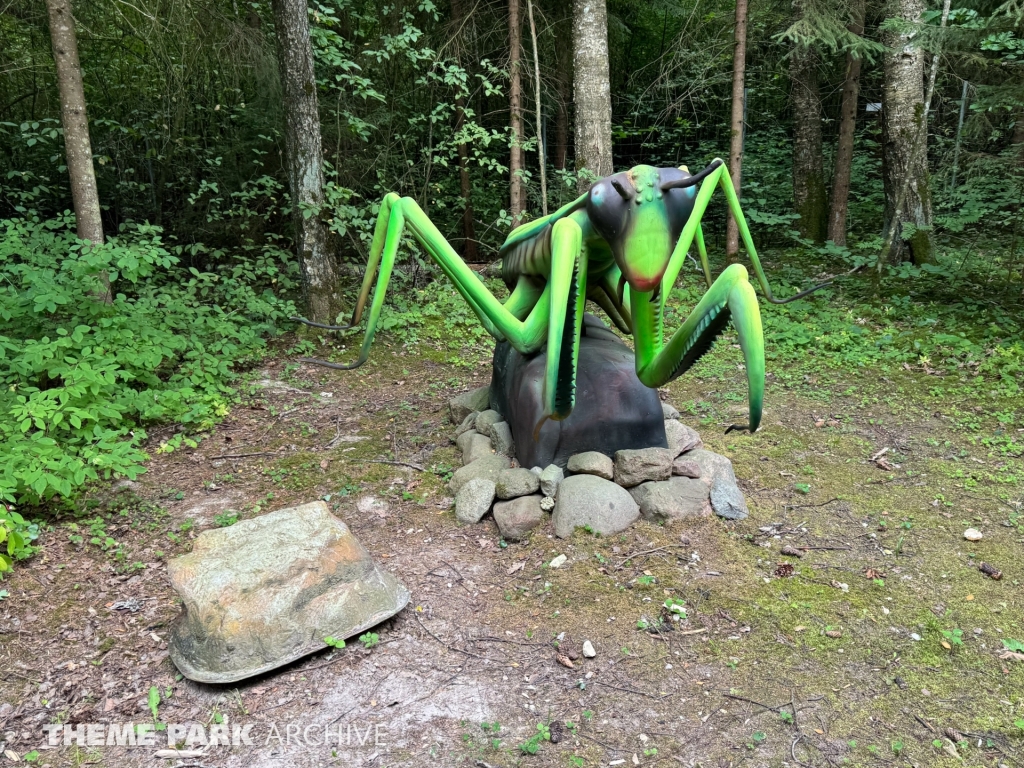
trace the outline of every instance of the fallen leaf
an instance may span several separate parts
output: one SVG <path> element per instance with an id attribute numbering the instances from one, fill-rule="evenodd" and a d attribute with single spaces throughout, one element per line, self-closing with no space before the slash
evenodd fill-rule
<path id="1" fill-rule="evenodd" d="M 974 600 L 974 596 L 972 595 L 967 595 L 965 598 L 966 601 L 972 601 Z"/>
<path id="2" fill-rule="evenodd" d="M 806 630 L 806 626 L 801 625 L 796 627 L 792 630 L 795 632 L 801 632 Z"/>
<path id="3" fill-rule="evenodd" d="M 1011 651 L 1006 651 L 998 655 L 1001 660 L 1007 660 L 1024 661 L 1024 653 L 1017 652 Z"/>
<path id="4" fill-rule="evenodd" d="M 865 572 L 865 577 L 869 579 L 875 579 L 884 578 L 884 573 L 881 572 L 873 568 L 867 568 Z"/>
<path id="5" fill-rule="evenodd" d="M 951 650 L 951 646 L 947 641 L 943 640 L 944 641 L 940 641 L 940 645 L 947 650 Z"/>
<path id="6" fill-rule="evenodd" d="M 520 561 L 512 566 L 512 567 L 507 570 L 507 575 L 511 575 L 521 570 L 525 567 L 525 561 Z"/>

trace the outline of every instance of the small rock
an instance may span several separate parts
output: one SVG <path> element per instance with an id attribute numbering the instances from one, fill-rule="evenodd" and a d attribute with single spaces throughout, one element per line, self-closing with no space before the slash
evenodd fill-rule
<path id="1" fill-rule="evenodd" d="M 746 518 L 749 513 L 745 499 L 737 484 L 731 462 L 728 458 L 704 449 L 695 449 L 687 454 L 687 458 L 693 460 L 701 467 L 701 481 L 710 485 L 712 506 L 716 514 L 726 519 L 739 520 Z"/>
<path id="2" fill-rule="evenodd" d="M 549 567 L 554 568 L 558 568 L 562 566 L 567 560 L 567 556 L 564 554 L 560 554 L 553 559 L 549 564 Z"/>
<path id="3" fill-rule="evenodd" d="M 556 497 L 559 484 L 564 480 L 564 471 L 558 466 L 552 463 L 540 473 L 541 491 L 545 496 L 553 498 Z"/>
<path id="4" fill-rule="evenodd" d="M 630 489 L 629 492 L 639 506 L 642 516 L 646 519 L 659 522 L 706 516 L 710 515 L 712 510 L 709 498 L 709 490 L 706 484 L 697 479 L 681 477 L 674 477 L 667 481 L 647 482 Z"/>
<path id="5" fill-rule="evenodd" d="M 596 651 L 591 641 L 586 639 L 583 644 L 582 651 L 584 657 L 589 658 L 596 658 Z"/>
<path id="6" fill-rule="evenodd" d="M 915 641 L 919 641 L 922 639 L 920 635 L 916 633 L 910 633 L 910 638 Z"/>
<path id="7" fill-rule="evenodd" d="M 663 418 L 666 420 L 678 420 L 680 416 L 678 410 L 668 403 L 662 403 Z"/>
<path id="8" fill-rule="evenodd" d="M 497 479 L 497 475 L 503 470 L 509 468 L 510 462 L 508 458 L 503 456 L 492 455 L 477 460 L 455 471 L 449 484 L 449 488 L 454 494 L 458 494 L 462 487 L 470 480 L 477 477 L 488 479 L 493 482 Z"/>
<path id="9" fill-rule="evenodd" d="M 459 437 L 460 440 L 467 435 L 471 435 L 469 439 L 464 442 L 466 446 L 463 450 L 463 464 L 467 465 L 479 459 L 488 457 L 494 455 L 492 441 L 487 437 L 472 430 Z"/>
<path id="10" fill-rule="evenodd" d="M 496 495 L 498 499 L 506 500 L 529 495 L 538 492 L 540 485 L 540 479 L 529 470 L 520 468 L 503 470 L 495 480 L 496 490 Z"/>
<path id="11" fill-rule="evenodd" d="M 806 551 L 790 545 L 785 545 L 780 549 L 780 554 L 787 556 L 800 558 L 805 557 Z"/>
<path id="12" fill-rule="evenodd" d="M 964 539 L 971 541 L 980 541 L 983 537 L 982 532 L 974 528 L 968 528 L 963 535 Z"/>
<path id="13" fill-rule="evenodd" d="M 701 471 L 698 463 L 684 456 L 680 456 L 674 460 L 672 467 L 672 475 L 692 478 L 701 478 Z"/>
<path id="14" fill-rule="evenodd" d="M 542 510 L 540 504 L 541 497 L 537 495 L 519 497 L 509 501 L 500 501 L 495 503 L 493 514 L 503 539 L 510 541 L 519 541 L 528 537 L 530 531 L 542 524 L 546 518 L 546 514 Z"/>
<path id="15" fill-rule="evenodd" d="M 665 481 L 671 477 L 674 457 L 668 449 L 658 448 L 647 448 L 636 450 L 621 450 L 616 452 L 614 464 L 614 479 L 617 484 L 626 488 L 630 488 L 646 481 Z"/>
<path id="16" fill-rule="evenodd" d="M 496 410 L 487 409 L 478 414 L 475 423 L 476 430 L 482 434 L 488 434 L 492 425 L 497 423 L 503 421 L 502 417 Z"/>
<path id="17" fill-rule="evenodd" d="M 540 505 L 542 510 L 549 513 L 554 509 L 555 503 L 555 499 L 548 496 L 544 496 L 541 501 Z"/>
<path id="18" fill-rule="evenodd" d="M 666 419 L 665 428 L 668 449 L 673 452 L 673 457 L 694 449 L 702 448 L 703 444 L 699 434 L 691 428 L 674 419 Z"/>
<path id="19" fill-rule="evenodd" d="M 505 420 L 492 425 L 490 429 L 490 435 L 494 452 L 504 455 L 509 456 L 514 456 L 514 443 L 513 438 L 509 424 Z"/>
<path id="20" fill-rule="evenodd" d="M 458 437 L 475 427 L 475 419 L 479 412 L 473 411 L 465 417 L 465 418 L 456 430 L 455 436 Z"/>
<path id="21" fill-rule="evenodd" d="M 541 477 L 543 470 L 541 467 L 537 466 L 530 468 L 530 471 L 537 475 L 539 477 Z"/>
<path id="22" fill-rule="evenodd" d="M 568 471 L 577 474 L 593 475 L 608 480 L 612 480 L 614 473 L 614 464 L 611 458 L 594 450 L 570 456 L 567 465 Z"/>
<path id="23" fill-rule="evenodd" d="M 598 534 L 610 535 L 624 530 L 637 520 L 640 514 L 639 507 L 627 491 L 609 480 L 589 474 L 580 474 L 565 479 L 559 487 L 552 518 L 556 535 L 561 538 L 571 536 L 577 527 L 585 527 Z"/>
<path id="24" fill-rule="evenodd" d="M 484 386 L 456 396 L 449 401 L 449 409 L 453 423 L 461 424 L 466 417 L 472 412 L 480 412 L 489 409 L 489 386 Z"/>
<path id="25" fill-rule="evenodd" d="M 455 515 L 460 522 L 471 524 L 478 523 L 483 516 L 488 512 L 495 498 L 496 484 L 485 477 L 476 477 L 465 483 L 456 495 L 455 502 Z"/>

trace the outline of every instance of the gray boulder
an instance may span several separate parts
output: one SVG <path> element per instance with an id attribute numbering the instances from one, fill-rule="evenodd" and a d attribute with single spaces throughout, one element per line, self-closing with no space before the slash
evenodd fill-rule
<path id="1" fill-rule="evenodd" d="M 486 411 L 489 407 L 489 386 L 485 386 L 457 395 L 449 401 L 450 415 L 453 423 L 460 424 L 473 411 Z"/>
<path id="2" fill-rule="evenodd" d="M 483 477 L 477 477 L 466 482 L 455 496 L 455 515 L 460 522 L 471 524 L 477 523 L 490 509 L 495 497 L 496 485 L 491 480 Z"/>
<path id="3" fill-rule="evenodd" d="M 504 421 L 500 421 L 491 425 L 489 433 L 494 451 L 503 455 L 510 456 L 514 456 L 514 443 L 513 438 L 509 424 Z"/>
<path id="4" fill-rule="evenodd" d="M 668 480 L 671 476 L 674 455 L 668 449 L 660 448 L 647 448 L 636 450 L 622 450 L 616 452 L 614 464 L 614 479 L 617 484 L 627 488 L 634 486 L 647 481 L 657 481 Z"/>
<path id="5" fill-rule="evenodd" d="M 536 493 L 540 487 L 540 478 L 530 470 L 519 468 L 514 469 L 506 469 L 499 473 L 495 482 L 497 498 L 504 500 L 525 496 Z"/>
<path id="6" fill-rule="evenodd" d="M 527 538 L 530 532 L 544 522 L 546 515 L 541 507 L 541 496 L 537 495 L 521 496 L 509 501 L 500 501 L 495 504 L 493 514 L 502 537 L 509 541 L 519 541 Z"/>
<path id="7" fill-rule="evenodd" d="M 475 420 L 477 415 L 477 411 L 473 411 L 465 417 L 465 418 L 456 430 L 455 434 L 457 438 L 464 433 L 475 428 Z"/>
<path id="8" fill-rule="evenodd" d="M 687 453 L 686 458 L 694 461 L 699 465 L 701 472 L 701 481 L 709 486 L 712 506 L 716 514 L 726 519 L 739 520 L 746 518 L 749 513 L 744 496 L 738 486 L 731 462 L 728 458 L 704 449 L 698 449 Z"/>
<path id="9" fill-rule="evenodd" d="M 555 498 L 559 484 L 564 480 L 564 473 L 560 466 L 552 464 L 544 469 L 540 475 L 540 488 L 544 496 Z"/>
<path id="10" fill-rule="evenodd" d="M 594 532 L 603 535 L 609 535 L 620 532 L 637 520 L 640 514 L 639 507 L 627 491 L 609 480 L 591 474 L 580 474 L 566 478 L 559 487 L 552 518 L 557 536 L 564 538 L 572 535 L 576 527 L 587 527 Z"/>
<path id="11" fill-rule="evenodd" d="M 259 675 L 326 647 L 324 637 L 347 638 L 357 635 L 394 615 L 409 602 L 409 591 L 391 574 L 379 568 L 344 523 L 331 515 L 325 502 L 319 501 L 241 521 L 232 526 L 203 531 L 195 540 L 192 552 L 168 561 L 168 576 L 185 609 L 171 629 L 168 650 L 172 661 L 185 676 L 198 682 L 224 684 Z"/>
<path id="12" fill-rule="evenodd" d="M 481 458 L 485 458 L 494 454 L 492 443 L 490 438 L 478 433 L 474 430 L 470 430 L 458 438 L 457 443 L 462 450 L 463 464 L 467 465 Z"/>
<path id="13" fill-rule="evenodd" d="M 503 420 L 502 416 L 496 411 L 489 409 L 483 411 L 477 415 L 475 423 L 476 430 L 482 434 L 489 434 L 491 426 Z"/>
<path id="14" fill-rule="evenodd" d="M 673 463 L 672 468 L 672 475 L 692 478 L 701 478 L 701 472 L 700 465 L 696 462 L 684 455 L 676 458 Z"/>
<path id="15" fill-rule="evenodd" d="M 510 467 L 510 460 L 505 456 L 492 455 L 479 459 L 455 471 L 449 483 L 450 490 L 456 495 L 468 481 L 478 477 L 490 480 L 492 482 L 496 481 L 498 473 Z"/>
<path id="16" fill-rule="evenodd" d="M 666 420 L 678 420 L 680 416 L 678 410 L 668 403 L 662 403 L 663 418 Z"/>
<path id="17" fill-rule="evenodd" d="M 642 516 L 646 519 L 658 522 L 662 522 L 710 515 L 712 510 L 709 498 L 709 487 L 700 480 L 686 477 L 672 477 L 669 481 L 647 482 L 633 488 L 629 492 L 638 505 Z"/>
<path id="18" fill-rule="evenodd" d="M 699 434 L 690 427 L 677 420 L 670 419 L 665 421 L 666 436 L 669 449 L 675 457 L 688 451 L 704 447 Z"/>
<path id="19" fill-rule="evenodd" d="M 611 458 L 601 453 L 594 451 L 588 451 L 571 456 L 568 460 L 567 468 L 570 473 L 594 475 L 611 481 L 614 475 L 614 464 Z"/>

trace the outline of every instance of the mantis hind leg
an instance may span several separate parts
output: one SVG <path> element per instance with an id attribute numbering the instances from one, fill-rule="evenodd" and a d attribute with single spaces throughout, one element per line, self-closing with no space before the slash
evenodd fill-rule
<path id="1" fill-rule="evenodd" d="M 731 320 L 737 331 L 745 363 L 748 385 L 749 421 L 746 427 L 730 427 L 756 431 L 762 418 L 765 378 L 765 364 L 763 332 L 757 299 L 744 267 L 735 263 L 723 271 L 681 326 L 660 350 L 660 308 L 649 300 L 649 294 L 633 293 L 633 304 L 637 346 L 637 375 L 648 387 L 659 387 L 685 373 L 707 352 Z"/>

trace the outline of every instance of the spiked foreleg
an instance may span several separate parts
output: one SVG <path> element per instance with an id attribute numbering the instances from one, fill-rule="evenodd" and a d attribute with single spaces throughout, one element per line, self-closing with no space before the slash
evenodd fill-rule
<path id="1" fill-rule="evenodd" d="M 573 220 L 563 219 L 555 223 L 551 234 L 550 301 L 544 392 L 544 411 L 554 420 L 564 420 L 571 412 L 575 403 L 579 343 L 586 300 L 587 260 L 582 257 L 582 230 Z"/>
<path id="2" fill-rule="evenodd" d="M 637 374 L 642 383 L 650 387 L 660 387 L 687 371 L 708 351 L 731 319 L 737 330 L 746 368 L 748 382 L 749 416 L 748 428 L 752 432 L 759 427 L 763 406 L 765 367 L 763 333 L 757 299 L 743 266 L 734 264 L 729 266 L 714 283 L 682 325 L 662 347 L 661 340 L 661 306 L 650 300 L 650 293 L 632 292 L 634 331 L 636 347 Z"/>

